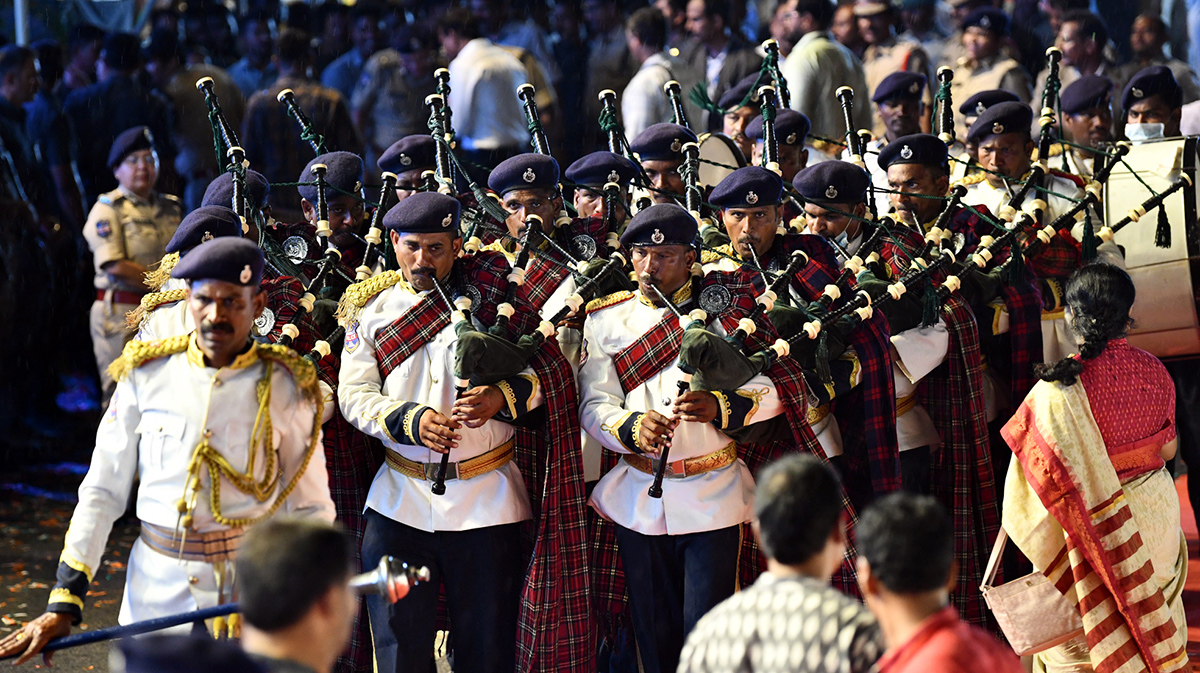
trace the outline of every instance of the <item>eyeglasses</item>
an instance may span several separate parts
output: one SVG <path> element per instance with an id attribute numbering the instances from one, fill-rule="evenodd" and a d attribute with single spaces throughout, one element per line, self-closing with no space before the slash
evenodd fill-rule
<path id="1" fill-rule="evenodd" d="M 158 159 L 154 153 L 145 155 L 131 154 L 121 161 L 123 164 L 129 166 L 134 166 L 139 164 L 150 165 L 157 165 Z"/>

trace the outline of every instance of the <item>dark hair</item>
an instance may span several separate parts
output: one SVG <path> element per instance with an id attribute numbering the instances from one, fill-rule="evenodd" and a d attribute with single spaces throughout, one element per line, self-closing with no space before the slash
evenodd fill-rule
<path id="1" fill-rule="evenodd" d="M 241 611 L 249 625 L 267 632 L 277 631 L 300 621 L 315 603 L 337 584 L 346 582 L 355 570 L 354 546 L 348 534 L 339 527 L 316 520 L 280 517 L 257 525 L 246 534 L 235 563 Z"/>
<path id="2" fill-rule="evenodd" d="M 177 35 L 171 31 L 163 29 L 156 29 L 151 34 L 149 40 L 143 50 L 143 58 L 148 61 L 183 61 L 183 50 Z"/>
<path id="3" fill-rule="evenodd" d="M 81 23 L 73 27 L 70 31 L 68 37 L 68 49 L 73 52 L 80 48 L 103 40 L 105 36 L 105 32 L 100 28 L 88 23 Z"/>
<path id="4" fill-rule="evenodd" d="M 1048 0 L 1048 5 L 1052 8 L 1066 12 L 1080 9 L 1087 10 L 1090 5 L 1090 0 Z"/>
<path id="5" fill-rule="evenodd" d="M 828 28 L 835 14 L 837 8 L 832 0 L 797 0 L 795 10 L 799 15 L 810 14 L 819 29 L 824 29 Z"/>
<path id="6" fill-rule="evenodd" d="M 308 33 L 299 29 L 288 27 L 280 31 L 276 40 L 276 51 L 280 62 L 289 65 L 296 65 L 306 61 L 311 57 L 312 48 L 311 39 Z"/>
<path id="7" fill-rule="evenodd" d="M 1100 49 L 1104 48 L 1108 41 L 1108 32 L 1105 24 L 1101 18 L 1091 12 L 1082 10 L 1073 10 L 1064 15 L 1062 21 L 1064 25 L 1068 23 L 1078 23 L 1081 33 L 1097 44 Z"/>
<path id="8" fill-rule="evenodd" d="M 0 80 L 12 73 L 18 71 L 22 68 L 31 60 L 35 59 L 35 55 L 33 51 L 25 47 L 16 45 L 8 45 L 0 49 Z"/>
<path id="9" fill-rule="evenodd" d="M 704 16 L 708 18 L 715 17 L 720 17 L 726 26 L 730 21 L 730 3 L 726 0 L 704 0 Z"/>
<path id="10" fill-rule="evenodd" d="M 653 7 L 644 7 L 634 12 L 626 22 L 626 30 L 640 41 L 643 45 L 655 49 L 660 50 L 664 47 L 666 42 L 667 26 L 665 18 L 659 10 Z"/>
<path id="11" fill-rule="evenodd" d="M 817 457 L 807 454 L 791 454 L 780 459 L 764 468 L 758 475 L 755 499 L 755 514 L 759 524 L 759 538 L 764 555 L 781 563 L 792 565 L 803 563 L 822 551 L 838 523 L 842 512 L 842 491 L 838 477 L 830 467 Z"/>
<path id="12" fill-rule="evenodd" d="M 1144 19 L 1150 22 L 1156 31 L 1161 35 L 1165 36 L 1168 29 L 1168 27 L 1163 19 L 1159 15 L 1150 13 L 1139 14 L 1135 19 Z"/>
<path id="13" fill-rule="evenodd" d="M 870 564 L 871 573 L 891 592 L 901 594 L 928 592 L 946 587 L 954 557 L 954 533 L 952 523 L 942 505 L 934 497 L 903 492 L 894 492 L 875 501 L 861 515 L 855 529 L 858 554 Z"/>
<path id="14" fill-rule="evenodd" d="M 257 23 L 265 23 L 269 26 L 273 26 L 275 20 L 273 15 L 266 11 L 252 11 L 238 20 L 238 28 L 239 34 L 245 34 L 252 29 Z"/>
<path id="15" fill-rule="evenodd" d="M 482 34 L 478 19 L 466 8 L 457 7 L 447 11 L 437 20 L 437 29 L 439 34 L 452 32 L 464 39 L 470 40 L 480 37 Z"/>
<path id="16" fill-rule="evenodd" d="M 1083 361 L 1095 358 L 1102 353 L 1110 340 L 1124 338 L 1131 324 L 1130 311 L 1136 297 L 1136 289 L 1129 275 L 1118 267 L 1103 263 L 1091 263 L 1077 270 L 1069 279 L 1065 291 L 1065 303 L 1072 313 L 1070 326 L 1080 340 L 1080 359 L 1070 357 L 1054 362 L 1035 366 L 1035 374 L 1044 381 L 1058 381 L 1072 386 L 1083 369 Z"/>
<path id="17" fill-rule="evenodd" d="M 64 54 L 61 45 L 55 40 L 48 38 L 34 42 L 30 46 L 36 56 L 44 87 L 50 88 L 62 78 L 64 71 Z"/>

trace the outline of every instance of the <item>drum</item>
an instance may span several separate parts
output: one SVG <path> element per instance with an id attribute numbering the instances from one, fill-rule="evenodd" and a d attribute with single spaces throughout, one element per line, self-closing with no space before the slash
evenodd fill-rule
<path id="1" fill-rule="evenodd" d="M 1195 185 L 1180 190 L 1166 199 L 1163 205 L 1172 229 L 1172 247 L 1159 249 L 1154 243 L 1158 212 L 1151 211 L 1115 234 L 1114 241 L 1125 250 L 1126 267 L 1137 289 L 1137 298 L 1131 314 L 1135 323 L 1128 342 L 1159 357 L 1170 357 L 1200 354 L 1200 323 L 1197 303 L 1200 266 L 1193 272 L 1193 265 L 1200 261 L 1200 241 L 1196 234 L 1198 191 Z M 1130 172 L 1130 168 L 1156 193 L 1169 187 L 1181 171 L 1195 177 L 1198 137 L 1186 137 L 1144 142 L 1133 146 L 1124 162 L 1114 169 L 1104 190 L 1105 224 L 1112 225 L 1153 195 Z"/>
<path id="2" fill-rule="evenodd" d="M 736 169 L 746 166 L 747 162 L 737 145 L 730 137 L 718 132 L 705 133 L 699 137 L 699 155 L 700 159 L 699 176 L 700 186 L 707 191 L 718 184 Z"/>

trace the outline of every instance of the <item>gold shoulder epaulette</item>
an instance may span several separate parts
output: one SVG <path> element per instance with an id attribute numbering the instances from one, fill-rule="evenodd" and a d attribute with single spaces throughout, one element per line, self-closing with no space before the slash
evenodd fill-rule
<path id="1" fill-rule="evenodd" d="M 844 149 L 844 146 L 827 141 L 814 139 L 810 137 L 809 144 L 813 148 L 833 157 L 838 157 Z"/>
<path id="2" fill-rule="evenodd" d="M 124 381 L 133 370 L 152 360 L 172 355 L 186 350 L 190 339 L 190 333 L 173 337 L 146 342 L 134 340 L 129 342 L 124 346 L 121 356 L 110 364 L 107 371 L 112 378 L 117 381 Z"/>
<path id="3" fill-rule="evenodd" d="M 178 252 L 165 254 L 153 270 L 147 271 L 144 275 L 147 286 L 153 290 L 157 291 L 170 279 L 172 271 L 178 263 L 180 257 Z"/>
<path id="4" fill-rule="evenodd" d="M 180 289 L 152 292 L 143 296 L 138 307 L 126 313 L 126 326 L 131 329 L 138 329 L 155 309 L 160 306 L 182 300 L 187 297 L 188 290 L 184 288 Z"/>
<path id="5" fill-rule="evenodd" d="M 585 310 L 587 314 L 624 302 L 634 297 L 634 293 L 626 290 L 622 290 L 611 294 L 591 300 L 586 306 Z"/>
<path id="6" fill-rule="evenodd" d="M 298 389 L 305 398 L 318 404 L 322 397 L 319 388 L 316 368 L 310 360 L 301 356 L 289 347 L 277 344 L 263 344 L 259 343 L 256 347 L 261 358 L 277 362 L 290 372 Z"/>
<path id="7" fill-rule="evenodd" d="M 987 174 L 981 171 L 967 176 L 958 181 L 955 185 L 971 186 L 982 182 L 986 179 Z"/>
<path id="8" fill-rule="evenodd" d="M 368 301 L 384 290 L 393 286 L 402 281 L 403 277 L 398 270 L 387 270 L 372 276 L 365 280 L 348 286 L 339 301 L 335 316 L 341 326 L 348 327 L 356 320 L 359 313 Z"/>
<path id="9" fill-rule="evenodd" d="M 701 264 L 706 265 L 719 261 L 721 257 L 718 253 L 712 250 L 702 250 L 701 255 Z"/>

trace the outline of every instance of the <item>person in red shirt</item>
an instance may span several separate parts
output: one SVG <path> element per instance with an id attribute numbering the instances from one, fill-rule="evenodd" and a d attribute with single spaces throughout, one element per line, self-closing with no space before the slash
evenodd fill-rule
<path id="1" fill-rule="evenodd" d="M 986 631 L 961 620 L 956 610 L 949 603 L 949 589 L 955 585 L 954 530 L 945 510 L 934 497 L 895 492 L 878 500 L 863 513 L 858 524 L 859 555 L 857 565 L 859 586 L 868 607 L 878 620 L 888 649 L 877 665 L 877 673 L 1021 673 L 1023 669 L 1016 654 Z"/>

